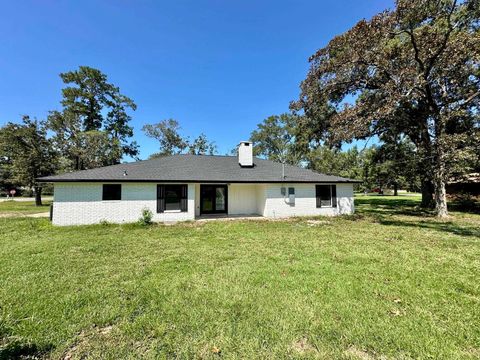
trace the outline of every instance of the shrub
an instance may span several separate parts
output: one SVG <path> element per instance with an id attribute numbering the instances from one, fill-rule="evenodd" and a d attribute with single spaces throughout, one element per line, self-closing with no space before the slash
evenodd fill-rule
<path id="1" fill-rule="evenodd" d="M 143 208 L 141 212 L 141 216 L 138 221 L 140 225 L 148 225 L 152 224 L 152 222 L 153 214 L 151 210 L 147 208 Z"/>

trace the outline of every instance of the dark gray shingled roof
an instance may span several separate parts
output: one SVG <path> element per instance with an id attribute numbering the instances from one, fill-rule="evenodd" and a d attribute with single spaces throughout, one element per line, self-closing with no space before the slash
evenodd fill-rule
<path id="1" fill-rule="evenodd" d="M 172 182 L 177 181 L 186 182 L 259 183 L 282 182 L 326 182 L 351 183 L 360 181 L 335 176 L 325 175 L 306 169 L 285 164 L 285 179 L 282 179 L 282 164 L 267 160 L 254 158 L 254 167 L 240 167 L 237 156 L 184 155 L 174 155 L 159 158 L 92 169 L 39 178 L 38 180 L 44 182 L 152 182 Z"/>

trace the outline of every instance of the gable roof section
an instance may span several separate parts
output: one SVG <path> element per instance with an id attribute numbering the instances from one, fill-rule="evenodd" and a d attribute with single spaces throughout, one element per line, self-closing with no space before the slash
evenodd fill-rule
<path id="1" fill-rule="evenodd" d="M 240 167 L 237 156 L 191 155 L 173 155 L 154 159 L 116 165 L 44 177 L 37 179 L 43 182 L 200 182 L 223 183 L 268 183 L 283 182 L 326 183 L 330 182 L 341 183 L 356 183 L 361 181 L 323 174 L 306 169 L 285 164 L 285 179 L 282 178 L 282 164 L 254 157 L 254 167 Z"/>

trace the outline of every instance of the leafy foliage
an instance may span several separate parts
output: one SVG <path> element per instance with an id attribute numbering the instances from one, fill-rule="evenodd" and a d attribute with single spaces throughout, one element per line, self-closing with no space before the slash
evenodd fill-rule
<path id="1" fill-rule="evenodd" d="M 48 123 L 49 128 L 54 132 L 53 141 L 64 157 L 63 168 L 77 170 L 119 163 L 124 155 L 135 157 L 138 155 L 138 146 L 135 141 L 129 143 L 129 139 L 133 136 L 133 129 L 129 124 L 131 117 L 128 113 L 128 109 L 136 111 L 136 105 L 130 98 L 121 94 L 119 88 L 108 82 L 107 76 L 99 70 L 85 66 L 80 66 L 78 70 L 60 74 L 64 83 L 69 85 L 62 90 L 63 98 L 61 102 L 63 111 L 52 111 L 49 116 Z"/>
<path id="2" fill-rule="evenodd" d="M 210 142 L 204 133 L 201 133 L 200 135 L 191 142 L 189 143 L 188 148 L 188 152 L 191 154 L 197 155 L 206 154 L 211 155 L 215 154 L 217 150 L 216 146 L 214 142 Z"/>
<path id="3" fill-rule="evenodd" d="M 307 166 L 316 171 L 327 174 L 341 176 L 354 179 L 362 179 L 363 167 L 370 165 L 365 163 L 365 152 L 360 152 L 356 146 L 353 147 L 343 152 L 338 149 L 333 149 L 326 146 L 319 146 L 307 153 Z"/>
<path id="4" fill-rule="evenodd" d="M 306 127 L 306 121 L 301 117 L 290 114 L 283 114 L 278 116 L 270 116 L 257 126 L 256 130 L 251 133 L 250 139 L 254 144 L 254 153 L 274 161 L 283 162 L 306 167 L 322 173 L 356 179 L 362 179 L 363 184 L 356 187 L 367 190 L 389 187 L 396 189 L 400 187 L 418 192 L 420 180 L 418 174 L 419 162 L 415 145 L 406 137 L 398 138 L 383 136 L 381 145 L 368 148 L 360 151 L 354 146 L 343 152 L 338 148 L 325 145 L 319 140 L 311 140 L 315 133 Z"/>
<path id="5" fill-rule="evenodd" d="M 254 154 L 262 156 L 274 161 L 296 165 L 302 160 L 302 152 L 298 146 L 298 137 L 297 128 L 298 117 L 289 113 L 285 113 L 280 115 L 273 115 L 267 118 L 261 123 L 257 125 L 257 129 L 251 133 L 250 139 L 254 144 Z"/>
<path id="6" fill-rule="evenodd" d="M 47 138 L 47 131 L 45 123 L 24 115 L 21 124 L 12 123 L 8 123 L 0 129 L 0 147 L 2 171 L 2 176 L 6 177 L 3 181 L 20 186 L 25 186 L 31 188 L 35 193 L 37 205 L 41 205 L 41 193 L 42 189 L 36 180 L 39 177 L 50 175 L 56 170 L 57 158 L 57 154 L 52 147 L 50 142 Z"/>
<path id="7" fill-rule="evenodd" d="M 192 141 L 187 137 L 182 136 L 180 133 L 181 127 L 178 121 L 174 119 L 166 119 L 154 124 L 147 124 L 143 126 L 142 131 L 144 131 L 147 136 L 155 139 L 159 142 L 160 152 L 151 155 L 150 158 L 169 155 L 180 154 L 187 152 L 191 154 L 202 155 L 212 155 L 216 153 L 217 149 L 215 143 L 208 140 L 205 134 L 202 133 Z"/>
<path id="8" fill-rule="evenodd" d="M 420 163 L 415 145 L 406 137 L 389 137 L 383 136 L 383 144 L 377 148 L 372 160 L 378 169 L 377 174 L 377 182 L 381 188 L 388 186 L 393 188 L 396 196 L 399 187 L 408 189 L 412 191 L 417 191 L 420 186 L 420 180 L 418 175 Z"/>
<path id="9" fill-rule="evenodd" d="M 478 113 L 480 89 L 480 67 L 479 2 L 475 0 L 458 1 L 450 0 L 439 1 L 427 0 L 414 1 L 397 0 L 395 10 L 382 12 L 368 21 L 362 20 L 346 33 L 336 37 L 324 48 L 317 51 L 310 59 L 311 67 L 306 79 L 302 83 L 300 100 L 291 105 L 295 110 L 304 110 L 306 117 L 318 130 L 317 135 L 332 143 L 347 141 L 388 133 L 408 135 L 415 144 L 422 159 L 422 168 L 424 177 L 434 181 L 437 213 L 441 216 L 447 215 L 445 182 L 449 175 L 448 163 L 453 159 L 458 148 L 468 152 L 467 145 L 472 142 L 479 130 Z M 326 118 L 321 110 L 332 105 L 336 111 L 332 116 Z M 353 97 L 354 104 L 347 103 Z"/>
<path id="10" fill-rule="evenodd" d="M 147 208 L 143 208 L 145 209 L 142 209 L 141 215 L 138 221 L 139 224 L 145 226 L 150 225 L 152 224 L 153 214 L 151 210 Z"/>
<path id="11" fill-rule="evenodd" d="M 158 154 L 159 156 L 168 155 L 179 154 L 186 150 L 188 145 L 184 138 L 178 133 L 181 128 L 177 120 L 173 119 L 167 119 L 155 124 L 147 124 L 143 126 L 142 131 L 144 131 L 147 136 L 156 139 L 159 143 L 160 151 Z"/>

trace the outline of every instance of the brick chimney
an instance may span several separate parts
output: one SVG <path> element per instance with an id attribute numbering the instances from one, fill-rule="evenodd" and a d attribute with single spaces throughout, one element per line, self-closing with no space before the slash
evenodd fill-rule
<path id="1" fill-rule="evenodd" d="M 253 145 L 251 142 L 247 141 L 241 141 L 239 145 L 238 152 L 238 157 L 239 165 L 242 167 L 253 167 Z"/>

